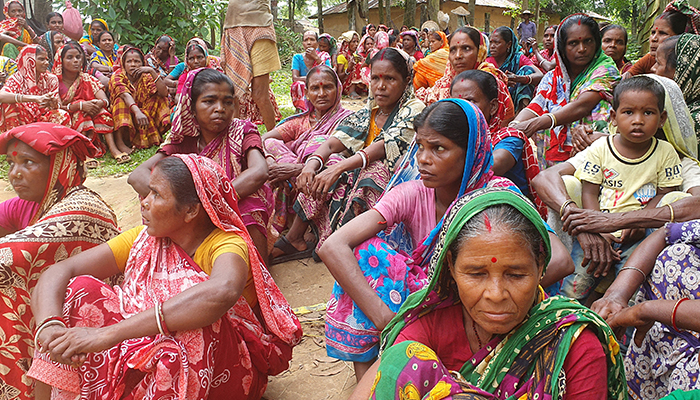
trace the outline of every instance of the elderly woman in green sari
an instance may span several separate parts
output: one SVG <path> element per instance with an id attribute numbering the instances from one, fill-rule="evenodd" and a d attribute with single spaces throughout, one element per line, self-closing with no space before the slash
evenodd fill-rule
<path id="1" fill-rule="evenodd" d="M 506 189 L 490 188 L 472 192 L 454 203 L 444 222 L 429 268 L 430 282 L 427 287 L 411 295 L 382 333 L 382 357 L 359 384 L 351 399 L 391 399 L 395 398 L 426 399 L 591 399 L 626 399 L 626 385 L 621 355 L 612 331 L 600 317 L 571 299 L 557 296 L 548 298 L 539 284 L 550 256 L 550 241 L 544 223 L 532 204 L 523 196 Z"/>

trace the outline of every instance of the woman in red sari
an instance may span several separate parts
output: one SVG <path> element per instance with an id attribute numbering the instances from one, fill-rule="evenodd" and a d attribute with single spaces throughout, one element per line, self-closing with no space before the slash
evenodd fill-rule
<path id="1" fill-rule="evenodd" d="M 0 398 L 25 400 L 33 397 L 32 381 L 26 377 L 34 350 L 33 334 L 36 324 L 30 308 L 30 295 L 43 271 L 51 265 L 113 238 L 119 233 L 114 212 L 96 193 L 83 186 L 86 176 L 83 164 L 87 157 L 94 157 L 96 150 L 86 137 L 67 127 L 46 123 L 33 123 L 8 131 L 0 136 L 0 153 L 5 154 L 9 165 L 8 179 L 19 196 L 0 204 L 0 220 L 3 226 L 0 231 L 0 281 L 0 334 L 3 338 L 0 350 Z"/>
<path id="2" fill-rule="evenodd" d="M 302 334 L 299 322 L 262 262 L 240 216 L 233 188 L 222 167 L 210 159 L 195 155 L 177 155 L 162 160 L 156 165 L 150 179 L 151 192 L 141 203 L 145 226 L 125 232 L 108 243 L 50 268 L 40 280 L 32 298 L 33 308 L 40 323 L 37 332 L 38 348 L 29 375 L 75 397 L 79 392 L 83 399 L 139 398 L 144 399 L 260 399 L 266 388 L 268 375 L 275 375 L 288 368 L 293 346 L 299 342 Z M 99 281 L 124 270 L 124 284 L 112 288 Z"/>
<path id="3" fill-rule="evenodd" d="M 58 84 L 58 77 L 48 72 L 49 61 L 47 51 L 39 45 L 28 45 L 23 48 L 17 61 L 17 72 L 8 78 L 0 93 L 0 110 L 2 114 L 0 121 L 0 131 L 6 131 L 18 126 L 36 122 L 50 122 L 63 125 L 70 126 L 70 116 L 65 110 L 59 109 Z"/>
<path id="4" fill-rule="evenodd" d="M 109 109 L 109 102 L 102 85 L 98 79 L 84 72 L 87 65 L 85 53 L 81 45 L 76 42 L 72 41 L 66 44 L 60 52 L 60 56 L 54 69 L 57 71 L 59 83 L 59 93 L 63 108 L 71 114 L 71 127 L 91 139 L 95 147 L 99 149 L 98 157 L 104 156 L 106 148 L 100 139 L 100 135 L 104 135 L 112 156 L 120 162 L 118 155 L 128 149 L 120 138 L 119 143 L 116 144 L 112 133 L 114 124 Z M 96 160 L 88 160 L 88 168 L 97 167 Z"/>
<path id="5" fill-rule="evenodd" d="M 5 3 L 3 11 L 6 20 L 0 21 L 0 43 L 2 47 L 0 55 L 15 59 L 22 48 L 29 44 L 38 43 L 39 38 L 32 28 L 27 23 L 26 11 L 23 4 L 18 0 L 10 0 Z"/>

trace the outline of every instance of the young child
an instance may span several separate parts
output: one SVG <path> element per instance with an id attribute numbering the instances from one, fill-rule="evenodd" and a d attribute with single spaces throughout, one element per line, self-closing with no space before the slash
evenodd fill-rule
<path id="1" fill-rule="evenodd" d="M 661 129 L 667 117 L 664 107 L 665 92 L 663 86 L 650 77 L 640 76 L 622 81 L 615 89 L 611 114 L 612 126 L 617 128 L 618 133 L 596 140 L 585 153 L 585 162 L 577 168 L 575 175 L 582 183 L 582 208 L 614 213 L 630 211 L 655 206 L 663 196 L 681 185 L 681 162 L 673 146 L 666 141 L 658 140 L 655 136 Z M 572 254 L 576 269 L 573 274 L 564 279 L 561 290 L 566 295 L 584 303 L 590 292 L 603 278 L 595 276 L 582 266 L 583 254 L 579 243 L 575 239 Z M 629 229 L 603 235 L 622 258 L 615 266 L 617 271 L 623 265 L 627 257 L 646 236 L 645 230 Z"/>

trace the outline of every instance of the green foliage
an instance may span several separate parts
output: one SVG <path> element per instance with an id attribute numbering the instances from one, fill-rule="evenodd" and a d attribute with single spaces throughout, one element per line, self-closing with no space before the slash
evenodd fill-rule
<path id="1" fill-rule="evenodd" d="M 73 2 L 74 7 L 80 10 L 82 17 L 102 18 L 106 20 L 111 30 L 119 35 L 119 43 L 134 45 L 148 52 L 158 37 L 164 34 L 172 36 L 176 41 L 178 53 L 184 53 L 184 47 L 187 41 L 196 35 L 217 44 L 219 37 L 211 38 L 211 28 L 218 35 L 220 31 L 220 25 L 228 3 L 224 1 L 198 0 L 142 0 L 138 1 L 126 0 L 78 0 Z"/>
<path id="2" fill-rule="evenodd" d="M 291 62 L 294 54 L 302 52 L 303 48 L 301 41 L 301 35 L 293 32 L 290 28 L 282 24 L 275 24 L 275 28 L 277 39 L 277 46 L 281 62 L 283 66 L 291 66 Z"/>

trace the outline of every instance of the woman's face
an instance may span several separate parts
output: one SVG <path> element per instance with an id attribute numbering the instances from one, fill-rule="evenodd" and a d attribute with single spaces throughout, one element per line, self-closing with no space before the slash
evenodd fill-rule
<path id="1" fill-rule="evenodd" d="M 59 33 L 58 33 L 56 34 L 55 34 L 52 40 L 53 42 L 53 48 L 56 50 L 60 49 L 65 43 L 65 38 L 63 34 Z"/>
<path id="2" fill-rule="evenodd" d="M 670 79 L 674 79 L 675 75 L 675 69 L 671 68 L 670 67 L 667 62 L 667 51 L 657 51 L 656 56 L 656 63 L 652 69 L 656 75 L 662 76 L 666 77 Z"/>
<path id="3" fill-rule="evenodd" d="M 359 44 L 359 38 L 356 34 L 350 42 L 348 46 L 350 52 L 353 53 L 358 50 L 357 49 Z"/>
<path id="4" fill-rule="evenodd" d="M 139 54 L 134 51 L 129 51 L 124 58 L 124 68 L 128 76 L 133 76 L 136 70 L 144 65 L 141 59 Z"/>
<path id="5" fill-rule="evenodd" d="M 305 32 L 303 36 L 303 46 L 305 50 L 308 49 L 316 49 L 318 45 L 318 42 L 315 33 L 311 32 Z"/>
<path id="6" fill-rule="evenodd" d="M 436 188 L 459 187 L 462 178 L 464 167 L 466 150 L 430 127 L 427 124 L 417 130 L 415 138 L 418 148 L 416 156 L 421 179 L 426 187 L 431 188 Z"/>
<path id="7" fill-rule="evenodd" d="M 201 68 L 206 66 L 206 58 L 203 52 L 198 48 L 194 48 L 187 54 L 186 62 L 190 70 Z"/>
<path id="8" fill-rule="evenodd" d="M 100 38 L 100 40 L 98 45 L 99 47 L 103 52 L 112 53 L 114 48 L 114 40 L 110 34 L 103 34 Z"/>
<path id="9" fill-rule="evenodd" d="M 404 35 L 402 38 L 402 42 L 404 51 L 409 52 L 413 51 L 415 48 L 416 43 L 414 41 L 413 37 L 410 35 Z"/>
<path id="10" fill-rule="evenodd" d="M 440 49 L 444 45 L 442 39 L 437 39 L 432 34 L 429 38 L 429 47 L 431 52 L 435 52 Z"/>
<path id="11" fill-rule="evenodd" d="M 174 234 L 182 230 L 185 219 L 186 208 L 178 209 L 177 199 L 172 191 L 171 184 L 161 172 L 159 168 L 155 167 L 152 171 L 150 177 L 149 186 L 150 192 L 141 202 L 141 212 L 144 223 L 147 227 L 147 233 L 154 237 L 170 237 Z"/>
<path id="12" fill-rule="evenodd" d="M 584 25 L 573 25 L 568 28 L 568 34 L 565 46 L 565 54 L 570 66 L 574 69 L 584 70 L 594 58 L 596 49 L 596 42 L 589 28 Z"/>
<path id="13" fill-rule="evenodd" d="M 476 324 L 491 334 L 507 334 L 522 322 L 526 317 L 535 300 L 538 287 L 543 270 L 532 252 L 528 243 L 518 234 L 507 228 L 495 227 L 490 231 L 466 240 L 459 250 L 456 260 L 452 265 L 452 254 L 447 255 L 451 274 L 457 285 L 462 306 Z"/>
<path id="14" fill-rule="evenodd" d="M 83 56 L 81 52 L 75 49 L 67 50 L 63 59 L 63 68 L 68 72 L 73 73 L 77 73 L 82 70 L 83 62 Z"/>
<path id="15" fill-rule="evenodd" d="M 231 87 L 225 83 L 206 83 L 203 88 L 200 95 L 195 102 L 195 117 L 202 131 L 213 133 L 218 133 L 227 129 L 231 122 L 235 110 L 234 103 L 234 96 Z"/>
<path id="16" fill-rule="evenodd" d="M 616 62 L 623 59 L 626 52 L 627 45 L 626 44 L 624 32 L 620 29 L 611 29 L 606 31 L 602 38 L 602 49 L 604 53 L 610 57 Z"/>
<path id="17" fill-rule="evenodd" d="M 364 46 L 365 53 L 369 53 L 374 47 L 374 40 L 370 38 L 366 38 L 368 39 L 365 39 Z"/>
<path id="18" fill-rule="evenodd" d="M 324 40 L 325 41 L 318 41 L 318 50 L 329 54 L 331 53 L 331 49 L 329 44 L 328 42 Z"/>
<path id="19" fill-rule="evenodd" d="M 655 56 L 659 45 L 666 39 L 671 36 L 674 36 L 675 34 L 672 29 L 670 24 L 667 20 L 658 18 L 655 21 L 651 31 L 649 42 L 650 44 L 650 53 Z"/>
<path id="20" fill-rule="evenodd" d="M 374 27 L 370 27 L 367 32 L 371 37 L 374 37 L 375 33 L 376 35 L 377 29 Z"/>
<path id="21" fill-rule="evenodd" d="M 41 47 L 38 48 L 41 50 L 37 50 L 36 55 L 36 71 L 38 75 L 47 71 L 49 67 L 49 62 L 48 53 Z"/>
<path id="22" fill-rule="evenodd" d="M 544 32 L 543 43 L 544 49 L 552 50 L 554 48 L 555 30 L 554 28 L 549 28 Z"/>
<path id="23" fill-rule="evenodd" d="M 509 48 L 512 43 L 510 42 L 506 42 L 499 33 L 495 32 L 490 36 L 490 52 L 492 57 L 499 59 L 507 57 L 508 52 Z"/>
<path id="24" fill-rule="evenodd" d="M 450 42 L 449 60 L 457 75 L 458 74 L 466 70 L 474 69 L 476 64 L 478 53 L 478 49 L 467 33 L 459 32 L 453 36 Z"/>
<path id="25" fill-rule="evenodd" d="M 309 79 L 306 95 L 308 99 L 323 116 L 333 106 L 338 94 L 337 82 L 325 73 L 314 73 Z"/>
<path id="26" fill-rule="evenodd" d="M 409 81 L 402 77 L 400 73 L 396 70 L 391 62 L 387 60 L 381 60 L 373 63 L 371 73 L 371 90 L 375 97 L 375 101 L 379 107 L 388 108 L 395 105 L 399 100 L 404 92 Z"/>
<path id="27" fill-rule="evenodd" d="M 170 48 L 172 44 L 172 41 L 164 39 L 164 40 L 158 42 L 153 51 L 155 57 L 161 60 L 166 60 L 169 56 Z"/>
<path id="28" fill-rule="evenodd" d="M 498 108 L 498 98 L 489 101 L 477 83 L 469 79 L 462 79 L 459 81 L 454 83 L 451 92 L 451 97 L 463 99 L 474 103 L 481 111 L 487 121 L 490 121 L 491 117 L 496 111 Z"/>
<path id="29" fill-rule="evenodd" d="M 11 19 L 12 18 L 25 18 L 25 12 L 23 7 L 18 3 L 14 2 L 8 8 L 8 13 Z"/>
<path id="30" fill-rule="evenodd" d="M 59 16 L 54 16 L 49 19 L 48 26 L 49 30 L 54 31 L 63 32 L 64 28 L 64 24 L 63 19 Z"/>
<path id="31" fill-rule="evenodd" d="M 91 23 L 90 29 L 92 37 L 97 37 L 97 35 L 103 31 L 104 31 L 104 27 L 99 21 L 95 21 Z"/>
<path id="32" fill-rule="evenodd" d="M 6 161 L 9 165 L 8 180 L 19 197 L 25 201 L 41 202 L 44 196 L 49 177 L 50 169 L 50 157 L 42 154 L 21 141 L 14 139 L 8 143 L 6 157 Z"/>

